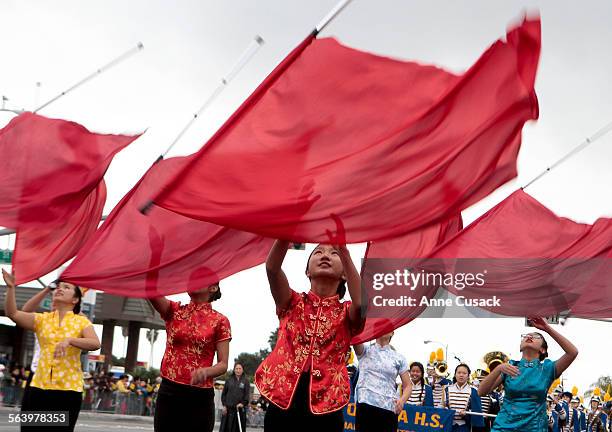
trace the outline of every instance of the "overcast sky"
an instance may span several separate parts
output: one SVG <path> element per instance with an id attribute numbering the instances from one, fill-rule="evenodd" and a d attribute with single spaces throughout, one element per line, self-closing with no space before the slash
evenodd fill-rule
<path id="1" fill-rule="evenodd" d="M 170 154 L 175 155 L 194 153 L 280 60 L 302 39 L 335 4 L 335 0 L 283 1 L 121 1 L 117 0 L 65 1 L 0 0 L 1 40 L 0 94 L 9 97 L 8 107 L 31 109 L 141 41 L 145 50 L 40 113 L 76 121 L 98 132 L 148 132 L 115 157 L 106 177 L 109 193 L 105 212 L 109 212 L 186 123 L 257 33 L 265 39 L 265 45 Z M 525 126 L 517 179 L 463 213 L 467 224 L 612 119 L 612 26 L 612 2 L 608 1 L 452 1 L 412 0 L 378 1 L 356 0 L 322 34 L 335 37 L 345 44 L 374 53 L 435 64 L 459 73 L 469 67 L 490 44 L 504 35 L 507 25 L 519 20 L 523 10 L 541 11 L 543 47 L 536 87 L 540 104 L 540 120 Z M 526 190 L 558 214 L 591 224 L 597 217 L 612 216 L 612 133 Z M 498 348 L 518 358 L 519 336 L 524 330 L 522 319 L 468 320 L 420 319 L 399 330 L 393 344 L 410 360 L 426 360 L 431 347 L 423 344 L 424 338 L 448 342 L 449 350 L 476 367 L 484 352 Z M 278 325 L 263 268 L 254 268 L 222 281 L 223 298 L 214 306 L 230 318 L 234 335 L 231 358 L 243 351 L 255 351 L 265 346 L 270 332 Z M 567 374 L 569 383 L 583 390 L 600 375 L 612 374 L 612 344 L 602 342 L 612 334 L 612 324 L 571 319 L 561 331 L 571 337 L 582 352 Z M 303 273 L 307 252 L 290 252 L 285 267 L 294 289 L 306 291 L 308 284 Z M 149 359 L 149 349 L 143 335 L 138 359 Z M 164 336 L 155 348 L 155 365 L 162 359 Z M 355 260 L 362 258 L 364 245 L 350 247 Z M 115 344 L 116 354 L 120 356 L 123 344 L 119 329 Z M 553 359 L 561 354 L 554 342 L 551 349 Z M 0 124 L 7 123 L 11 115 L 0 115 Z M 8 238 L 1 238 L 0 247 L 10 245 Z"/>

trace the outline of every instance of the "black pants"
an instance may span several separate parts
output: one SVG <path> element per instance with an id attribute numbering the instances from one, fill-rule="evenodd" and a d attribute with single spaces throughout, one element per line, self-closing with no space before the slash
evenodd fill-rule
<path id="1" fill-rule="evenodd" d="M 214 392 L 213 388 L 202 388 L 173 382 L 164 378 L 160 386 L 156 404 L 154 420 L 154 431 L 159 432 L 172 432 L 194 430 L 205 432 L 212 432 L 215 424 Z"/>
<path id="2" fill-rule="evenodd" d="M 242 429 L 242 432 L 246 431 L 246 407 L 238 409 L 235 407 L 231 407 L 227 406 L 227 414 L 222 416 L 219 431 L 222 432 L 238 432 Z M 240 417 L 240 425 L 238 422 L 238 414 Z"/>
<path id="3" fill-rule="evenodd" d="M 301 374 L 291 406 L 286 410 L 282 410 L 270 402 L 264 418 L 264 432 L 284 432 L 288 431 L 297 432 L 344 432 L 344 419 L 342 410 L 326 414 L 317 415 L 310 412 L 309 403 L 309 374 Z"/>
<path id="4" fill-rule="evenodd" d="M 22 406 L 21 412 L 24 413 L 28 411 L 68 411 L 68 416 L 69 426 L 61 427 L 51 427 L 54 432 L 72 432 L 76 424 L 80 410 L 82 401 L 82 392 L 55 390 L 45 390 L 30 386 L 27 394 L 26 407 Z M 49 432 L 51 426 L 22 426 L 21 431 L 38 431 Z"/>
<path id="5" fill-rule="evenodd" d="M 391 411 L 363 403 L 358 403 L 356 407 L 356 431 L 363 432 L 396 432 L 398 427 L 398 415 Z"/>
<path id="6" fill-rule="evenodd" d="M 33 378 L 34 372 L 30 372 L 27 379 L 22 398 L 21 407 L 21 411 L 26 411 L 31 410 L 30 405 L 30 391 L 31 387 L 30 385 Z"/>

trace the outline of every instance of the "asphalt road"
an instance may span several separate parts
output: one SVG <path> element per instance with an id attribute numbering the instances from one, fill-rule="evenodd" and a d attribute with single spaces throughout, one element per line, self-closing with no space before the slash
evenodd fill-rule
<path id="1" fill-rule="evenodd" d="M 111 432 L 118 431 L 122 432 L 141 431 L 153 431 L 153 424 L 150 418 L 145 418 L 134 416 L 128 416 L 130 417 L 99 414 L 82 413 L 77 422 L 76 431 L 90 431 Z M 9 413 L 17 413 L 18 411 L 6 408 L 0 408 L 0 432 L 19 431 L 19 425 L 9 423 Z M 214 431 L 218 431 L 219 424 L 217 423 Z M 54 428 L 50 427 L 48 431 L 53 432 Z"/>

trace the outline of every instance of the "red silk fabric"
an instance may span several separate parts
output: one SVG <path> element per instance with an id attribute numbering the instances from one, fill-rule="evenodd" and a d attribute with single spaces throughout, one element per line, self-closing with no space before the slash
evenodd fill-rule
<path id="1" fill-rule="evenodd" d="M 593 225 L 578 223 L 556 215 L 522 190 L 518 190 L 485 214 L 431 254 L 432 262 L 423 262 L 424 268 L 438 268 L 443 271 L 464 272 L 487 270 L 484 286 L 461 289 L 451 288 L 450 292 L 470 298 L 488 298 L 496 294 L 502 306 L 489 309 L 494 312 L 510 316 L 549 316 L 568 311 L 572 316 L 588 318 L 608 318 L 612 316 L 612 218 L 600 218 Z"/>
<path id="2" fill-rule="evenodd" d="M 23 283 L 45 274 L 70 259 L 99 223 L 106 194 L 102 179 L 114 155 L 138 137 L 134 136 L 95 134 L 75 122 L 53 119 L 30 113 L 23 113 L 10 121 L 0 132 L 0 150 L 3 156 L 0 161 L 0 226 L 15 229 L 18 233 L 13 263 L 17 284 Z"/>
<path id="3" fill-rule="evenodd" d="M 393 239 L 368 244 L 362 267 L 362 276 L 366 276 L 370 272 L 386 271 L 391 273 L 396 269 L 390 267 L 386 269 L 377 261 L 375 268 L 369 268 L 368 259 L 391 259 L 389 265 L 396 266 L 399 259 L 405 258 L 407 264 L 414 262 L 414 258 L 426 257 L 437 247 L 453 236 L 462 229 L 462 217 L 458 215 L 441 223 L 429 226 L 421 230 Z M 420 315 L 424 311 L 424 307 L 402 308 L 388 308 L 386 317 L 367 317 L 363 331 L 352 339 L 352 344 L 362 343 L 374 339 L 390 332 L 408 323 Z M 431 289 L 421 293 L 430 298 L 434 297 L 438 289 Z"/>
<path id="4" fill-rule="evenodd" d="M 101 227 L 89 240 L 63 274 L 61 278 L 76 284 L 105 291 L 113 294 L 132 297 L 154 297 L 195 290 L 216 282 L 237 272 L 264 262 L 273 241 L 254 234 L 238 231 L 185 217 L 158 207 L 153 207 L 147 216 L 138 211 L 156 189 L 190 162 L 188 157 L 176 157 L 156 163 L 114 209 Z"/>
<path id="5" fill-rule="evenodd" d="M 106 198 L 106 187 L 103 179 L 84 201 L 80 208 L 65 221 L 58 225 L 37 227 L 33 226 L 26 226 L 18 230 L 16 237 L 15 254 L 13 258 L 13 266 L 17 271 L 18 283 L 33 280 L 51 272 L 60 267 L 69 259 L 76 255 L 80 248 L 96 230 L 101 219 Z"/>
<path id="6" fill-rule="evenodd" d="M 155 199 L 156 204 L 189 217 L 273 238 L 282 238 L 300 242 L 325 242 L 338 221 L 344 226 L 348 243 L 380 240 L 395 237 L 447 219 L 487 195 L 499 186 L 516 176 L 516 158 L 520 146 L 522 125 L 539 114 L 534 86 L 540 48 L 540 20 L 527 20 L 507 33 L 506 41 L 496 41 L 468 71 L 458 76 L 438 68 L 374 55 L 349 48 L 330 38 L 306 40 L 284 61 L 194 157 L 192 161 L 165 186 Z"/>

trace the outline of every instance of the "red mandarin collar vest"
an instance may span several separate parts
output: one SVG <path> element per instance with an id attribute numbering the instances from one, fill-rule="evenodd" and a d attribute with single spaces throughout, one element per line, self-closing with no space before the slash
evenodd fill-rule
<path id="1" fill-rule="evenodd" d="M 349 351 L 351 338 L 355 329 L 351 329 L 348 310 L 351 302 L 340 302 L 338 296 L 322 298 L 311 292 L 299 294 L 293 291 L 287 309 L 276 311 L 280 321 L 277 344 L 272 352 L 260 365 L 255 375 L 255 381 L 262 395 L 282 409 L 288 409 L 291 405 L 298 381 L 303 371 L 309 370 L 310 378 L 310 411 L 315 414 L 324 414 L 341 409 L 349 402 L 350 388 L 346 365 L 347 355 Z"/>

